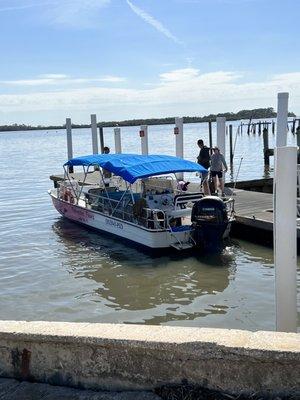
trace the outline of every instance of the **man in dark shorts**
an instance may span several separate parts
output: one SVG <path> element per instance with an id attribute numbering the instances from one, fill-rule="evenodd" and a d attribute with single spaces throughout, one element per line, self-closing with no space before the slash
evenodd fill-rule
<path id="1" fill-rule="evenodd" d="M 209 169 L 210 165 L 210 156 L 209 149 L 208 147 L 204 145 L 203 139 L 199 139 L 197 143 L 200 150 L 199 154 L 197 158 L 197 162 L 202 166 L 207 169 Z M 208 172 L 203 172 L 201 178 L 201 185 L 203 186 L 203 190 L 205 195 L 210 195 L 210 192 L 208 180 Z"/>

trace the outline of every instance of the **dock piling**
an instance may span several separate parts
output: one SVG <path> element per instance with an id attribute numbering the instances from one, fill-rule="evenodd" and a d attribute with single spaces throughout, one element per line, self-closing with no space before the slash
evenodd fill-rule
<path id="1" fill-rule="evenodd" d="M 265 165 L 269 165 L 270 163 L 270 159 L 269 144 L 268 129 L 266 125 L 263 129 L 263 143 L 264 161 Z"/>
<path id="2" fill-rule="evenodd" d="M 212 154 L 212 145 L 213 147 L 212 142 L 212 121 L 210 121 L 208 122 L 209 136 L 209 144 L 210 154 Z"/>
<path id="3" fill-rule="evenodd" d="M 281 147 L 286 146 L 287 140 L 287 135 L 288 107 L 288 100 L 289 94 L 287 93 L 278 93 L 277 112 L 277 126 L 276 145 L 277 147 Z"/>
<path id="4" fill-rule="evenodd" d="M 140 133 L 141 143 L 141 150 L 143 155 L 148 155 L 148 129 L 147 125 L 142 125 L 140 129 Z"/>
<path id="5" fill-rule="evenodd" d="M 276 314 L 276 327 L 277 331 L 290 332 L 297 332 L 297 289 L 296 285 L 297 279 L 297 221 L 296 223 L 297 198 L 296 194 L 297 190 L 297 151 L 296 147 L 277 147 L 275 150 L 275 167 L 274 190 L 274 251 L 275 273 Z"/>
<path id="6" fill-rule="evenodd" d="M 122 153 L 121 140 L 121 129 L 119 127 L 115 127 L 117 128 L 114 128 L 114 132 L 115 146 L 115 153 Z"/>
<path id="7" fill-rule="evenodd" d="M 232 126 L 230 123 L 229 128 L 229 136 L 230 152 L 230 161 L 231 171 L 233 167 L 233 156 L 234 158 L 233 149 L 232 132 Z"/>
<path id="8" fill-rule="evenodd" d="M 225 143 L 225 134 L 226 118 L 224 117 L 217 117 L 216 122 L 217 120 L 217 146 L 224 157 L 225 159 L 225 150 L 226 152 Z"/>
<path id="9" fill-rule="evenodd" d="M 176 157 L 183 158 L 184 156 L 184 151 L 183 146 L 184 148 L 183 139 L 183 118 L 181 117 L 176 117 L 175 120 L 175 127 L 174 131 L 176 144 Z M 183 180 L 183 173 L 180 173 L 176 174 L 178 179 L 181 180 Z"/>
<path id="10" fill-rule="evenodd" d="M 291 131 L 293 135 L 295 134 L 295 130 L 296 120 L 295 118 L 292 123 Z"/>
<path id="11" fill-rule="evenodd" d="M 99 134 L 100 146 L 101 152 L 103 155 L 104 151 L 104 141 L 103 128 L 101 125 L 99 128 Z"/>
<path id="12" fill-rule="evenodd" d="M 68 160 L 72 159 L 73 157 L 73 153 L 72 134 L 72 127 L 71 118 L 66 118 L 66 124 L 67 142 L 67 152 Z M 69 166 L 68 170 L 70 174 L 74 172 L 73 167 L 74 166 Z"/>
<path id="13" fill-rule="evenodd" d="M 93 154 L 98 154 L 98 145 L 97 128 L 97 121 L 96 114 L 92 114 L 91 117 L 91 122 L 92 140 L 92 146 Z"/>
<path id="14" fill-rule="evenodd" d="M 296 129 L 297 144 L 297 145 L 300 149 L 300 127 L 299 125 Z"/>

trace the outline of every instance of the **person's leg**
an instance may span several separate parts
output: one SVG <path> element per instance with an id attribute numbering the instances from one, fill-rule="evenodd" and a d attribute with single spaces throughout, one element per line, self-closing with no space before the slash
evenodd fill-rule
<path id="1" fill-rule="evenodd" d="M 208 173 L 203 172 L 201 176 L 201 183 L 204 194 L 205 195 L 209 195 L 210 193 L 208 183 Z"/>
<path id="2" fill-rule="evenodd" d="M 217 179 L 216 175 L 217 175 L 216 171 L 211 171 L 211 175 L 213 182 L 214 189 L 214 193 L 218 192 L 217 191 Z"/>
<path id="3" fill-rule="evenodd" d="M 224 184 L 223 173 L 221 172 L 220 171 L 218 175 L 219 181 L 219 182 L 221 190 L 222 196 L 224 192 Z"/>
<path id="4" fill-rule="evenodd" d="M 210 190 L 208 180 L 208 176 L 204 179 L 203 183 L 203 187 L 204 195 L 210 195 Z"/>
<path id="5" fill-rule="evenodd" d="M 218 189 L 218 185 L 217 176 L 213 176 L 213 180 L 215 193 L 217 193 Z"/>

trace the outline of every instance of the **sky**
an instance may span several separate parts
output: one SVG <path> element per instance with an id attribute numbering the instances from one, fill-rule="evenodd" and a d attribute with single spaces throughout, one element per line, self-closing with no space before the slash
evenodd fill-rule
<path id="1" fill-rule="evenodd" d="M 71 117 L 73 123 L 89 123 L 91 113 L 96 113 L 99 121 L 175 116 L 201 116 L 213 113 L 230 112 L 261 107 L 276 107 L 277 92 L 290 92 L 289 109 L 300 116 L 300 54 L 299 50 L 300 26 L 299 22 L 300 0 L 0 0 L 0 124 L 22 123 L 36 125 L 64 124 L 66 117 Z"/>

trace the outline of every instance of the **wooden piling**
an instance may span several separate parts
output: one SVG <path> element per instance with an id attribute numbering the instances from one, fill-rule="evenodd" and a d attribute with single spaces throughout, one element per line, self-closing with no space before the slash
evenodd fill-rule
<path id="1" fill-rule="evenodd" d="M 282 93 L 278 93 L 277 108 L 277 122 L 276 143 L 276 147 L 281 147 L 286 146 L 287 140 L 287 132 L 288 110 L 288 102 L 289 94 L 286 92 L 280 92 Z"/>
<path id="2" fill-rule="evenodd" d="M 148 126 L 146 125 L 142 125 L 140 129 L 141 147 L 141 153 L 144 155 L 148 155 Z"/>
<path id="3" fill-rule="evenodd" d="M 294 119 L 292 123 L 292 129 L 291 127 L 292 134 L 296 134 L 295 133 L 296 119 Z"/>
<path id="4" fill-rule="evenodd" d="M 210 154 L 212 154 L 212 145 L 213 147 L 212 142 L 212 121 L 210 121 L 208 122 L 209 134 L 209 142 Z"/>
<path id="5" fill-rule="evenodd" d="M 217 146 L 225 158 L 226 149 L 225 144 L 225 140 L 226 122 L 226 118 L 224 117 L 218 117 L 216 118 L 217 132 Z"/>
<path id="6" fill-rule="evenodd" d="M 272 121 L 272 134 L 275 134 L 275 121 Z"/>
<path id="7" fill-rule="evenodd" d="M 278 138 L 280 142 L 283 146 L 278 146 L 275 151 L 274 198 L 274 256 L 275 278 L 276 318 L 276 325 L 277 331 L 284 332 L 297 332 L 297 223 L 296 219 L 297 199 L 296 191 L 297 173 L 297 152 L 295 147 L 286 147 L 284 144 L 285 128 L 286 124 L 283 124 L 283 117 L 287 116 L 282 114 L 282 121 L 279 121 L 278 127 L 281 128 L 282 137 Z M 286 97 L 283 106 L 287 105 Z"/>
<path id="8" fill-rule="evenodd" d="M 251 119 L 250 119 L 248 124 L 247 133 L 249 135 L 250 135 L 251 121 Z"/>
<path id="9" fill-rule="evenodd" d="M 258 126 L 258 132 L 260 136 L 261 134 L 261 121 L 259 121 Z"/>
<path id="10" fill-rule="evenodd" d="M 97 121 L 96 114 L 92 114 L 91 117 L 91 122 L 92 140 L 92 148 L 93 154 L 98 154 L 98 145 L 97 128 Z"/>
<path id="11" fill-rule="evenodd" d="M 266 126 L 263 130 L 263 145 L 264 157 L 264 161 L 265 165 L 270 165 L 270 157 L 269 146 L 268 129 Z"/>
<path id="12" fill-rule="evenodd" d="M 101 153 L 104 153 L 104 143 L 103 128 L 101 125 L 99 128 L 99 137 L 100 145 Z"/>
<path id="13" fill-rule="evenodd" d="M 114 129 L 115 147 L 115 153 L 118 154 L 122 153 L 121 138 L 121 128 L 119 127 L 117 127 L 115 128 Z"/>
<path id="14" fill-rule="evenodd" d="M 299 124 L 296 130 L 297 144 L 298 147 L 300 147 L 300 126 Z"/>
<path id="15" fill-rule="evenodd" d="M 234 156 L 233 151 L 232 134 L 232 126 L 230 123 L 229 128 L 229 136 L 230 152 L 230 161 L 231 169 L 232 171 L 233 163 L 233 158 Z"/>
<path id="16" fill-rule="evenodd" d="M 67 141 L 67 146 L 68 160 L 72 159 L 73 157 L 73 153 L 72 134 L 72 127 L 71 118 L 66 118 L 66 123 Z M 69 166 L 68 169 L 69 173 L 73 173 L 74 171 L 73 166 Z"/>

